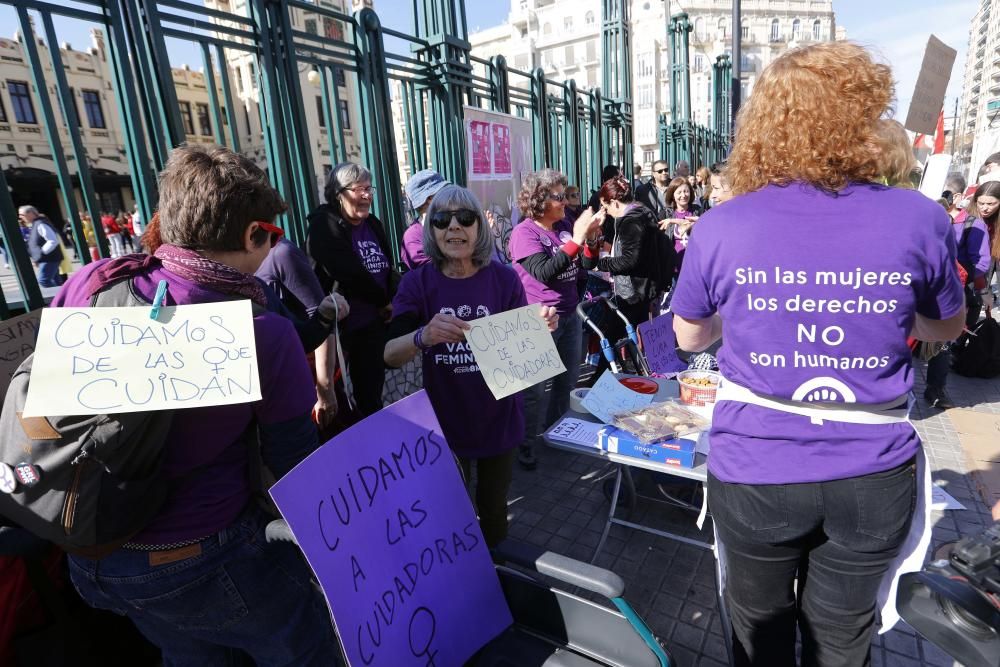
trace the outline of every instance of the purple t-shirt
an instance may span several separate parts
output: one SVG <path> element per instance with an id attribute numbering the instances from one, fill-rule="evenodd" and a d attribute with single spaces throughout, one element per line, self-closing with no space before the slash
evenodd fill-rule
<path id="1" fill-rule="evenodd" d="M 976 277 L 984 276 L 989 270 L 992 259 L 990 249 L 990 241 L 988 228 L 982 220 L 977 218 L 973 220 L 964 244 L 961 243 L 965 230 L 964 222 L 956 222 L 951 225 L 956 240 L 958 259 L 964 265 L 970 265 L 974 267 L 973 275 L 968 276 L 970 281 Z"/>
<path id="2" fill-rule="evenodd" d="M 370 223 L 366 220 L 357 225 L 351 225 L 351 240 L 353 249 L 364 267 L 383 289 L 388 289 L 388 279 L 390 271 L 390 264 L 379 243 Z M 350 331 L 358 329 L 370 323 L 378 317 L 377 308 L 371 303 L 357 299 L 348 299 L 350 312 L 341 324 L 341 330 Z"/>
<path id="3" fill-rule="evenodd" d="M 323 290 L 306 254 L 296 246 L 286 239 L 281 239 L 277 245 L 271 250 L 255 274 L 270 285 L 282 301 L 296 317 L 305 320 L 313 315 L 324 297 Z"/>
<path id="4" fill-rule="evenodd" d="M 254 317 L 254 332 L 262 400 L 252 403 L 182 409 L 176 411 L 170 429 L 163 468 L 166 479 L 179 480 L 193 470 L 200 469 L 172 492 L 161 511 L 141 533 L 132 538 L 133 542 L 144 544 L 163 544 L 205 537 L 219 531 L 233 521 L 249 501 L 251 489 L 248 477 L 249 450 L 242 436 L 253 418 L 264 424 L 278 423 L 307 414 L 315 402 L 314 385 L 301 343 L 290 321 L 276 314 L 268 312 Z M 227 296 L 190 282 L 162 268 L 135 277 L 134 284 L 139 295 L 151 302 L 161 278 L 169 283 L 164 305 L 207 303 L 228 300 Z M 91 301 L 82 290 L 90 274 L 107 259 L 87 265 L 75 272 L 51 303 L 53 307 L 87 307 Z"/>
<path id="5" fill-rule="evenodd" d="M 425 254 L 423 244 L 423 226 L 419 220 L 414 220 L 404 232 L 402 240 L 402 261 L 411 270 L 430 262 L 430 258 Z"/>
<path id="6" fill-rule="evenodd" d="M 965 303 L 955 264 L 955 236 L 949 233 L 949 218 L 941 207 L 918 192 L 871 185 L 852 185 L 834 195 L 797 183 L 785 187 L 769 186 L 712 209 L 702 217 L 688 247 L 684 267 L 671 302 L 672 312 L 687 319 L 702 319 L 719 312 L 723 322 L 723 342 L 717 361 L 725 378 L 761 394 L 792 400 L 882 404 L 910 392 L 914 381 L 907 339 L 917 312 L 931 319 L 947 319 L 964 310 Z M 869 474 L 899 466 L 915 454 L 920 439 L 909 423 L 865 425 L 828 421 L 817 426 L 808 417 L 732 401 L 719 401 L 714 411 L 709 469 L 722 481 L 755 484 L 825 481 Z"/>
<path id="7" fill-rule="evenodd" d="M 480 372 L 467 342 L 451 344 L 442 343 L 431 347 L 422 354 L 424 385 L 448 443 L 460 457 L 480 458 L 498 455 L 520 444 L 524 438 L 524 419 L 521 394 L 517 394 L 498 400 L 494 398 Z M 416 314 L 423 326 L 436 314 L 444 312 L 468 321 L 527 305 L 525 292 L 517 276 L 509 267 L 493 261 L 468 278 L 456 279 L 445 276 L 431 263 L 404 274 L 393 303 L 393 315 Z"/>
<path id="8" fill-rule="evenodd" d="M 524 287 L 529 303 L 538 303 L 556 308 L 560 316 L 568 315 L 573 312 L 579 302 L 578 280 L 579 268 L 579 259 L 575 257 L 568 268 L 546 284 L 539 281 L 530 275 L 520 264 L 520 260 L 539 253 L 544 253 L 550 258 L 556 255 L 561 247 L 572 239 L 573 224 L 568 220 L 564 219 L 555 223 L 552 230 L 545 230 L 531 219 L 527 218 L 513 228 L 509 242 L 509 249 L 514 268 Z"/>

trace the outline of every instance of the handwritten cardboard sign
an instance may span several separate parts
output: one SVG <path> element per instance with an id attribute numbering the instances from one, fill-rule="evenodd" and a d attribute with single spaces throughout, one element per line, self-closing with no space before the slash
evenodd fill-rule
<path id="1" fill-rule="evenodd" d="M 941 110 L 957 52 L 931 34 L 928 41 L 904 126 L 908 129 L 922 134 L 933 135 L 936 131 L 938 117 Z"/>
<path id="2" fill-rule="evenodd" d="M 244 300 L 161 308 L 158 320 L 150 319 L 150 307 L 58 308 L 43 309 L 24 416 L 74 415 L 134 412 L 244 403 L 259 400 L 261 395 L 250 301 Z"/>
<path id="3" fill-rule="evenodd" d="M 655 396 L 635 392 L 621 384 L 611 371 L 605 371 L 581 402 L 584 407 L 592 414 L 608 424 L 612 423 L 614 414 L 640 408 L 650 404 Z"/>
<path id="4" fill-rule="evenodd" d="M 502 399 L 566 371 L 545 321 L 539 314 L 539 306 L 534 304 L 468 322 L 470 327 L 465 334 L 484 379 L 496 399 Z"/>
<path id="5" fill-rule="evenodd" d="M 9 386 L 12 375 L 26 358 L 33 353 L 42 310 L 36 310 L 17 317 L 0 322 L 0 406 Z"/>
<path id="6" fill-rule="evenodd" d="M 273 486 L 270 492 L 322 586 L 349 663 L 357 667 L 449 665 L 462 665 L 480 648 L 513 622 L 461 476 L 425 392 L 420 391 L 365 419 L 328 442 Z"/>
<path id="7" fill-rule="evenodd" d="M 687 364 L 678 358 L 676 351 L 676 340 L 674 332 L 671 313 L 665 313 L 648 322 L 644 322 L 639 325 L 638 329 L 644 352 L 649 367 L 652 372 L 664 374 L 676 373 L 687 369 Z"/>

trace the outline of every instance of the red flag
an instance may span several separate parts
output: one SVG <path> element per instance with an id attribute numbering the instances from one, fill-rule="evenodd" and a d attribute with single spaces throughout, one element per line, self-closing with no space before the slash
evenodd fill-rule
<path id="1" fill-rule="evenodd" d="M 939 154 L 944 152 L 945 148 L 944 114 L 942 109 L 939 116 L 934 137 L 934 142 L 932 154 Z"/>

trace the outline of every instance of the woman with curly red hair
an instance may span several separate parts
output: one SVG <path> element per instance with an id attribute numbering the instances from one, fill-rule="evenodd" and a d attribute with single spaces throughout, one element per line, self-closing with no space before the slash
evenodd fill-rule
<path id="1" fill-rule="evenodd" d="M 684 266 L 671 302 L 678 342 L 684 350 L 701 351 L 726 334 L 717 359 L 723 377 L 711 429 L 708 495 L 728 573 L 726 596 L 732 620 L 736 665 L 795 666 L 796 627 L 801 632 L 803 665 L 850 667 L 868 665 L 878 592 L 914 524 L 923 528 L 925 512 L 914 513 L 923 471 L 919 436 L 906 418 L 913 380 L 908 334 L 927 341 L 952 340 L 961 332 L 965 314 L 964 295 L 955 270 L 956 248 L 946 211 L 919 192 L 882 185 L 884 143 L 877 128 L 893 97 L 892 72 L 857 45 L 836 41 L 787 51 L 762 73 L 738 118 L 736 139 L 726 170 L 736 198 L 702 216 L 687 248 Z M 890 627 L 895 619 L 883 615 L 883 626 Z"/>

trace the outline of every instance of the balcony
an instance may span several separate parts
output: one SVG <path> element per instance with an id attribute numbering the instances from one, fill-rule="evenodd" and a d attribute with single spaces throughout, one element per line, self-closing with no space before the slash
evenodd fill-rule
<path id="1" fill-rule="evenodd" d="M 977 42 L 977 47 L 981 47 L 985 45 L 989 36 L 985 33 L 983 33 Z"/>
<path id="2" fill-rule="evenodd" d="M 989 90 L 992 93 L 1000 93 L 1000 81 L 996 81 L 990 85 Z"/>

